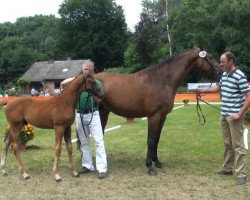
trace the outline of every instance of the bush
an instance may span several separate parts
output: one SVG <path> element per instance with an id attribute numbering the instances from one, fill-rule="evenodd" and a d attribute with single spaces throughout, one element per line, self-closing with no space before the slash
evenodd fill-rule
<path id="1" fill-rule="evenodd" d="M 135 72 L 137 70 L 134 68 L 130 68 L 118 67 L 115 67 L 111 68 L 105 69 L 106 72 L 117 73 L 126 74 L 130 74 Z"/>
<path id="2" fill-rule="evenodd" d="M 246 113 L 245 117 L 246 119 L 250 119 L 250 111 L 249 109 Z"/>
<path id="3" fill-rule="evenodd" d="M 30 85 L 30 81 L 26 79 L 19 79 L 17 82 L 17 83 L 20 87 L 24 87 L 28 85 L 29 83 Z"/>

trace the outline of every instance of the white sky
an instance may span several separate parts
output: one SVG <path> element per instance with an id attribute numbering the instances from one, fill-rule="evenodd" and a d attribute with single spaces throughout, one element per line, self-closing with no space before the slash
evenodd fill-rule
<path id="1" fill-rule="evenodd" d="M 59 16 L 57 12 L 59 8 L 59 5 L 64 1 L 62 0 L 0 0 L 0 23 L 6 22 L 10 22 L 14 23 L 15 22 L 17 18 L 24 17 L 33 16 L 37 14 L 47 15 L 52 14 L 56 16 L 56 17 L 60 17 Z M 126 20 L 126 22 L 131 30 L 134 30 L 134 26 L 138 23 L 140 18 L 139 17 L 142 9 L 141 4 L 141 0 L 115 0 L 117 4 L 122 6 L 123 7 Z"/>

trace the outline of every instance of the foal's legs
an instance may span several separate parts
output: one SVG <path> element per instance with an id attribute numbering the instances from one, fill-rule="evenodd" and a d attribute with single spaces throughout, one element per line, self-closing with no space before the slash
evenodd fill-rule
<path id="1" fill-rule="evenodd" d="M 56 182 L 61 181 L 61 178 L 59 174 L 58 165 L 61 152 L 61 148 L 63 135 L 65 130 L 64 128 L 60 126 L 56 126 L 55 129 L 55 158 L 53 167 L 53 171 L 55 178 Z"/>
<path id="2" fill-rule="evenodd" d="M 148 173 L 150 176 L 154 176 L 158 174 L 157 173 L 152 164 L 152 161 L 154 161 L 156 167 L 160 168 L 162 167 L 162 163 L 159 160 L 157 154 L 157 150 L 161 132 L 163 124 L 164 124 L 166 117 L 167 116 L 162 114 L 158 113 L 160 114 L 155 114 L 155 115 L 148 118 L 148 140 L 147 138 L 148 150 L 146 160 L 146 166 L 149 168 Z"/>
<path id="3" fill-rule="evenodd" d="M 19 171 L 21 174 L 24 180 L 25 179 L 29 179 L 30 177 L 28 173 L 27 174 L 22 163 L 20 155 L 19 144 L 19 136 L 21 129 L 23 125 L 22 123 L 18 124 L 14 124 L 16 125 L 11 124 L 10 126 L 11 126 L 12 141 L 13 147 L 13 151 L 16 158 L 17 163 L 19 170 Z"/>
<path id="4" fill-rule="evenodd" d="M 69 165 L 69 169 L 71 170 L 74 177 L 79 177 L 79 173 L 75 170 L 75 168 L 73 160 L 72 151 L 73 153 L 72 148 L 71 133 L 71 127 L 67 127 L 69 128 L 66 128 L 64 135 L 64 139 L 65 141 L 66 147 L 68 154 Z"/>
<path id="5" fill-rule="evenodd" d="M 10 130 L 9 132 L 5 137 L 3 141 L 3 144 L 1 158 L 1 171 L 2 175 L 7 175 L 6 168 L 6 162 L 7 152 L 11 142 L 11 137 Z"/>

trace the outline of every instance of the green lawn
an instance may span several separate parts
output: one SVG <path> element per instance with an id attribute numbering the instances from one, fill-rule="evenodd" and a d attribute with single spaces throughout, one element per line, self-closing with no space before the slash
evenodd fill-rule
<path id="1" fill-rule="evenodd" d="M 213 174 L 214 170 L 220 167 L 223 157 L 223 146 L 220 131 L 219 119 L 220 115 L 219 111 L 205 105 L 202 106 L 207 122 L 204 126 L 199 124 L 195 105 L 189 105 L 173 111 L 168 116 L 163 129 L 158 149 L 158 156 L 164 165 L 164 169 L 157 169 L 158 175 L 155 177 L 149 177 L 145 165 L 145 160 L 147 149 L 146 143 L 147 139 L 147 120 L 136 119 L 135 124 L 131 125 L 125 124 L 127 119 L 111 114 L 108 124 L 108 128 L 117 125 L 121 125 L 121 128 L 105 133 L 105 143 L 108 156 L 109 178 L 99 181 L 96 173 L 82 176 L 78 179 L 72 178 L 67 167 L 67 156 L 65 148 L 63 148 L 59 167 L 63 181 L 57 184 L 53 179 L 52 168 L 54 157 L 54 131 L 35 128 L 36 136 L 28 145 L 38 145 L 41 149 L 22 153 L 22 159 L 31 177 L 30 181 L 21 181 L 16 165 L 13 153 L 10 149 L 7 160 L 7 168 L 9 175 L 5 177 L 0 176 L 0 199 L 21 199 L 132 199 L 230 199 L 245 199 L 249 198 L 249 186 L 234 186 L 234 177 L 219 177 Z M 80 152 L 74 143 L 74 158 L 78 169 L 81 161 Z M 2 109 L 0 113 L 0 126 L 2 130 L 6 127 L 7 123 Z M 75 129 L 73 125 L 73 136 L 75 136 Z M 247 159 L 250 160 L 249 154 Z"/>

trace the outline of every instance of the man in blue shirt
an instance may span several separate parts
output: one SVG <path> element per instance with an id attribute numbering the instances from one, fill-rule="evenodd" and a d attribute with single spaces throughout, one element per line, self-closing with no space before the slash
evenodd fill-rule
<path id="1" fill-rule="evenodd" d="M 243 72 L 236 66 L 234 54 L 230 52 L 226 52 L 221 55 L 220 60 L 220 65 L 224 71 L 221 78 L 218 86 L 213 87 L 205 89 L 199 89 L 195 90 L 199 93 L 214 92 L 221 92 L 221 127 L 223 140 L 225 149 L 224 154 L 224 162 L 221 169 L 216 172 L 217 174 L 222 175 L 233 175 L 234 160 L 235 162 L 236 184 L 241 185 L 246 184 L 246 173 L 247 155 L 246 149 L 244 145 L 244 130 L 243 126 L 245 113 L 250 105 L 250 89 L 247 82 L 247 79 Z"/>

